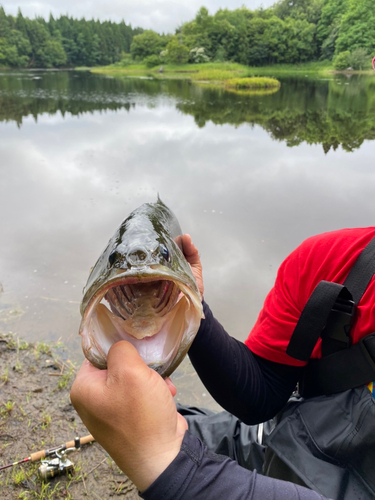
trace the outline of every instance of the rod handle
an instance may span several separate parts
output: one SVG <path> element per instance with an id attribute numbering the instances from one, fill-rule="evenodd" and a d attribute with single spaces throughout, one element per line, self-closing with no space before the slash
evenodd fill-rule
<path id="1" fill-rule="evenodd" d="M 46 450 L 41 450 L 37 452 L 31 454 L 30 457 L 31 462 L 33 462 L 41 459 L 45 457 L 46 455 Z"/>
<path id="2" fill-rule="evenodd" d="M 88 435 L 81 438 L 80 439 L 80 444 L 83 445 L 84 445 L 93 441 L 95 441 L 94 437 L 92 435 Z M 65 444 L 66 448 L 76 447 L 75 446 L 75 442 L 73 439 Z"/>

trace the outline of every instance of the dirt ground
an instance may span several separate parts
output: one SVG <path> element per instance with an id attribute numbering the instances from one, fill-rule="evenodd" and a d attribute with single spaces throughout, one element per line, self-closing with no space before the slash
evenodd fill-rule
<path id="1" fill-rule="evenodd" d="M 52 346 L 42 343 L 28 344 L 15 336 L 0 334 L 0 467 L 27 457 L 40 450 L 54 448 L 73 439 L 77 436 L 82 437 L 89 434 L 70 402 L 69 393 L 77 368 L 64 356 L 59 355 L 60 345 Z M 132 500 L 140 498 L 135 487 L 116 465 L 100 445 L 95 443 L 83 445 L 80 451 L 73 451 L 66 456 L 75 464 L 72 471 L 55 477 L 48 481 L 42 481 L 38 474 L 39 461 L 34 463 L 28 462 L 0 471 L 0 496 L 2 500 L 19 499 L 79 499 L 84 498 L 104 500 L 115 497 Z"/>

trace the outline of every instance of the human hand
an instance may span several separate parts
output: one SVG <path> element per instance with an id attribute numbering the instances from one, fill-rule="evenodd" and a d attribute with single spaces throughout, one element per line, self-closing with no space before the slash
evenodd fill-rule
<path id="1" fill-rule="evenodd" d="M 204 290 L 203 275 L 202 270 L 202 266 L 198 250 L 193 243 L 190 235 L 185 233 L 182 237 L 182 249 L 184 254 L 187 261 L 190 265 L 199 290 L 201 295 L 201 299 L 203 300 Z"/>
<path id="2" fill-rule="evenodd" d="M 121 341 L 114 344 L 109 351 L 107 360 L 108 370 L 99 370 L 85 360 L 73 384 L 70 395 L 72 403 L 84 423 L 97 442 L 99 442 L 115 461 L 122 471 L 132 480 L 139 490 L 144 491 L 163 472 L 179 453 L 183 438 L 188 426 L 186 420 L 177 412 L 173 397 L 177 392 L 169 378 L 165 381 L 153 370 L 146 365 L 134 347 L 129 342 Z"/>

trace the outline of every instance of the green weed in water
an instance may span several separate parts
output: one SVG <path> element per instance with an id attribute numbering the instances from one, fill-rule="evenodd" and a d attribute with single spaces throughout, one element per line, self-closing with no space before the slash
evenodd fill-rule
<path id="1" fill-rule="evenodd" d="M 280 87 L 280 83 L 277 79 L 273 78 L 263 77 L 249 77 L 247 78 L 233 78 L 225 81 L 225 86 L 230 88 L 243 89 L 257 89 L 276 88 Z"/>

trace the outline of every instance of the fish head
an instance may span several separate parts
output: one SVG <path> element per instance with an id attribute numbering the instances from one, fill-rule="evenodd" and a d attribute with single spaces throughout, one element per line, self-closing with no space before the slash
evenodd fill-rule
<path id="1" fill-rule="evenodd" d="M 134 345 L 145 362 L 166 378 L 179 364 L 187 352 L 197 332 L 203 313 L 200 295 L 190 267 L 185 258 L 181 249 L 181 232 L 176 217 L 159 199 L 156 204 L 144 204 L 129 215 L 120 226 L 93 268 L 85 288 L 81 309 L 82 319 L 80 329 L 84 354 L 94 366 L 105 369 L 108 349 L 118 340 L 127 340 Z"/>

